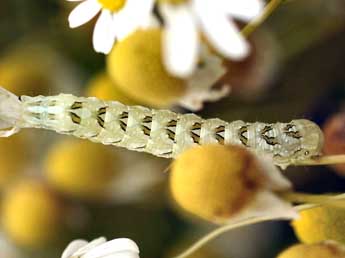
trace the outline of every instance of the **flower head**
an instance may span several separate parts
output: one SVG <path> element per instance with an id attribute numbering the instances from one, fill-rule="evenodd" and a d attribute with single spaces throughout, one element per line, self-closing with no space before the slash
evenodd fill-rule
<path id="1" fill-rule="evenodd" d="M 165 64 L 169 72 L 180 77 L 187 77 L 192 74 L 198 61 L 199 51 L 199 30 L 201 30 L 206 38 L 217 51 L 226 57 L 238 60 L 243 58 L 249 53 L 249 45 L 239 31 L 231 18 L 237 18 L 244 21 L 248 21 L 258 16 L 262 11 L 264 4 L 262 0 L 219 0 L 215 1 L 193 0 L 183 0 L 179 1 L 171 0 L 160 0 L 159 3 L 159 9 L 165 21 L 165 27 L 163 43 L 164 47 L 164 57 Z"/>
<path id="2" fill-rule="evenodd" d="M 81 3 L 73 10 L 69 16 L 69 24 L 71 28 L 74 28 L 84 24 L 93 18 L 100 12 L 101 13 L 96 23 L 93 36 L 93 44 L 95 51 L 106 54 L 110 52 L 114 44 L 115 40 L 124 38 L 139 27 L 144 27 L 150 24 L 151 18 L 151 14 L 154 3 L 154 0 L 66 0 L 69 1 L 80 1 Z"/>
<path id="3" fill-rule="evenodd" d="M 185 79 L 178 78 L 169 74 L 166 70 L 162 61 L 162 31 L 156 27 L 151 29 L 137 30 L 125 39 L 118 43 L 111 52 L 107 59 L 108 72 L 121 91 L 130 97 L 144 104 L 157 107 L 166 107 L 177 103 L 192 110 L 197 110 L 201 108 L 204 101 L 214 101 L 228 94 L 229 89 L 225 86 L 220 89 L 213 89 L 212 87 L 216 81 L 220 79 L 224 72 L 221 59 L 208 51 L 206 46 L 202 49 L 200 57 L 200 66 L 193 75 Z"/>
<path id="4" fill-rule="evenodd" d="M 48 181 L 57 189 L 72 196 L 83 198 L 96 199 L 104 196 L 113 179 L 118 175 L 118 163 L 115 155 L 105 146 L 86 141 L 73 139 L 66 139 L 65 141 L 57 142 L 48 152 L 44 162 L 45 171 Z M 74 154 L 78 152 L 78 156 Z"/>
<path id="5" fill-rule="evenodd" d="M 289 218 L 296 216 L 296 213 L 290 205 L 279 198 L 274 192 L 285 191 L 289 189 L 291 185 L 280 173 L 272 164 L 272 166 L 264 160 L 258 158 L 242 147 L 234 145 L 205 145 L 189 149 L 183 153 L 174 161 L 171 173 L 170 182 L 170 186 L 173 196 L 179 205 L 191 213 L 210 221 L 218 223 L 230 223 L 231 220 L 243 219 L 254 216 L 263 216 L 269 214 Z"/>
<path id="6" fill-rule="evenodd" d="M 322 206 L 314 208 L 308 209 L 300 212 L 300 217 L 292 222 L 292 225 L 296 234 L 301 242 L 309 244 L 327 240 L 332 240 L 337 241 L 343 244 L 345 243 L 345 222 L 345 210 L 341 208 L 329 206 Z"/>
<path id="7" fill-rule="evenodd" d="M 53 242 L 57 239 L 63 224 L 63 215 L 64 213 L 59 200 L 40 182 L 33 180 L 23 180 L 11 187 L 5 194 L 2 205 L 2 225 L 5 233 L 18 245 L 30 248 L 40 248 Z"/>
<path id="8" fill-rule="evenodd" d="M 139 249 L 135 242 L 129 239 L 125 238 L 120 238 L 109 241 L 106 241 L 105 237 L 101 237 L 90 242 L 83 240 L 74 240 L 67 246 L 62 255 L 61 258 L 101 258 L 110 257 L 115 258 L 119 257 L 124 258 L 139 258 Z"/>
<path id="9" fill-rule="evenodd" d="M 119 101 L 120 102 L 127 105 L 134 105 L 139 103 L 130 98 L 120 90 L 118 86 L 110 77 L 106 72 L 102 72 L 97 74 L 96 74 L 88 83 L 86 87 L 86 95 L 98 98 L 105 100 Z"/>
<path id="10" fill-rule="evenodd" d="M 343 246 L 338 243 L 334 241 L 327 241 L 323 242 L 314 244 L 298 244 L 291 247 L 281 253 L 277 258 L 341 258 L 345 257 L 345 250 L 344 246 Z"/>

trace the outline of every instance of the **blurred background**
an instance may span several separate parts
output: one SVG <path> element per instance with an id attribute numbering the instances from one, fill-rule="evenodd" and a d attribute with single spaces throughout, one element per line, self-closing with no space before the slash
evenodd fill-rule
<path id="1" fill-rule="evenodd" d="M 104 146 L 42 130 L 25 130 L 8 139 L 0 138 L 0 221 L 0 258 L 59 257 L 67 244 L 75 238 L 93 239 L 103 235 L 108 238 L 129 237 L 138 243 L 142 258 L 171 257 L 215 227 L 213 224 L 196 219 L 180 211 L 170 198 L 168 185 L 169 175 L 167 171 L 170 161 L 139 153 L 135 153 L 109 146 Z M 274 13 L 250 38 L 253 51 L 247 59 L 241 62 L 224 61 L 227 72 L 217 84 L 229 83 L 232 87 L 232 94 L 216 103 L 207 104 L 199 114 L 206 118 L 216 117 L 229 121 L 235 120 L 272 122 L 303 118 L 311 119 L 324 128 L 326 135 L 325 154 L 345 153 L 345 2 L 341 0 L 291 0 L 284 3 Z M 68 27 L 67 17 L 75 4 L 62 0 L 1 0 L 0 5 L 0 85 L 19 95 L 49 95 L 61 93 L 71 93 L 81 96 L 96 96 L 103 99 L 113 99 L 129 104 L 139 103 L 118 90 L 107 73 L 105 56 L 94 52 L 91 41 L 94 22 L 73 30 Z M 274 258 L 278 251 L 297 241 L 288 223 L 282 222 L 270 222 L 240 229 L 224 235 L 198 252 L 192 257 L 207 258 L 221 257 L 232 258 Z M 345 166 L 331 167 L 304 167 L 290 168 L 284 172 L 293 182 L 297 190 L 317 193 L 345 191 Z"/>

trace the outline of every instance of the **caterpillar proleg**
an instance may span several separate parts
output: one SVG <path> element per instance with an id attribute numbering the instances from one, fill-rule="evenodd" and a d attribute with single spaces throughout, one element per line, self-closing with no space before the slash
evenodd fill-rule
<path id="1" fill-rule="evenodd" d="M 54 96 L 37 96 L 33 97 L 25 96 L 18 97 L 0 87 L 0 122 L 1 136 L 8 136 L 18 131 L 22 128 L 42 128 L 52 130 L 63 134 L 67 134 L 97 142 L 124 147 L 131 150 L 147 152 L 160 157 L 169 158 L 174 158 L 191 146 L 214 143 L 223 144 L 238 144 L 249 148 L 261 155 L 270 155 L 273 159 L 275 164 L 284 167 L 320 154 L 323 143 L 323 134 L 319 127 L 314 123 L 306 119 L 294 120 L 288 123 L 276 123 L 270 124 L 258 122 L 248 123 L 242 121 L 226 122 L 217 118 L 211 119 L 204 119 L 194 114 L 179 114 L 166 110 L 156 110 L 138 106 L 127 106 L 115 101 L 103 101 L 93 97 L 78 97 L 68 94 L 62 94 Z"/>

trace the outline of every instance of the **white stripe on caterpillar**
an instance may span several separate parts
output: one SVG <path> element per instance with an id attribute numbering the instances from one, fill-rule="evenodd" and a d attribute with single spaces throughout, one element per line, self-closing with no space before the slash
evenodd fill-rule
<path id="1" fill-rule="evenodd" d="M 276 123 L 272 124 L 258 123 L 246 123 L 242 121 L 236 121 L 229 123 L 219 119 L 203 119 L 193 114 L 179 114 L 166 110 L 153 110 L 139 106 L 127 106 L 115 101 L 103 101 L 93 97 L 87 98 L 64 94 L 55 96 L 38 96 L 34 97 L 22 96 L 17 104 L 21 104 L 21 110 L 13 127 L 20 128 L 43 128 L 53 130 L 59 133 L 70 134 L 80 138 L 85 138 L 92 141 L 124 147 L 131 150 L 147 152 L 157 156 L 168 158 L 174 158 L 186 149 L 192 146 L 211 143 L 226 144 L 238 144 L 250 148 L 260 155 L 267 154 L 271 156 L 276 164 L 282 167 L 319 155 L 323 144 L 323 133 L 315 123 L 304 119 L 294 120 L 288 123 Z M 4 117 L 3 111 L 0 116 Z"/>

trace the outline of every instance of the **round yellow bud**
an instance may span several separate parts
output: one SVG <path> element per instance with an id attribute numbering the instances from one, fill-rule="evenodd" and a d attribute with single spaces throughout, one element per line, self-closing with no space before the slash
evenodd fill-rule
<path id="1" fill-rule="evenodd" d="M 112 154 L 108 146 L 94 143 L 85 140 L 73 139 L 69 139 L 56 143 L 48 153 L 44 163 L 45 172 L 48 180 L 55 188 L 61 191 L 77 197 L 96 198 L 103 196 L 112 180 L 116 174 L 116 165 L 117 161 Z"/>
<path id="2" fill-rule="evenodd" d="M 88 83 L 87 88 L 87 95 L 90 96 L 105 100 L 111 100 L 120 102 L 127 105 L 133 105 L 138 104 L 137 102 L 131 99 L 125 95 L 106 73 L 101 73 L 96 76 Z"/>
<path id="3" fill-rule="evenodd" d="M 184 94 L 185 90 L 185 82 L 168 74 L 163 65 L 162 60 L 162 51 L 161 44 L 162 33 L 160 29 L 150 29 L 146 30 L 138 30 L 125 39 L 117 43 L 108 57 L 107 61 L 107 65 L 110 76 L 116 81 L 120 89 L 125 93 L 142 103 L 153 106 L 168 106 L 175 102 L 178 98 Z"/>
<path id="4" fill-rule="evenodd" d="M 333 240 L 337 241 L 341 243 L 345 243 L 345 210 L 340 208 L 336 208 L 324 206 L 301 211 L 300 218 L 293 221 L 292 225 L 296 234 L 302 243 L 316 243 L 327 240 Z"/>
<path id="5" fill-rule="evenodd" d="M 28 164 L 30 157 L 29 153 L 27 149 L 28 148 L 27 143 L 24 138 L 22 134 L 18 134 L 8 138 L 1 138 L 0 141 L 0 189 L 3 189 L 5 185 L 7 185 L 10 181 L 23 172 Z"/>
<path id="6" fill-rule="evenodd" d="M 58 235 L 62 219 L 61 207 L 58 201 L 41 183 L 33 181 L 22 181 L 12 187 L 10 191 L 5 194 L 2 205 L 2 222 L 3 228 L 10 238 L 20 245 L 31 248 L 36 248 L 43 247 L 53 241 Z"/>
<path id="7" fill-rule="evenodd" d="M 314 244 L 298 244 L 291 247 L 279 254 L 277 258 L 345 258 L 345 251 L 344 247 L 335 242 L 328 241 L 326 242 Z"/>
<path id="8" fill-rule="evenodd" d="M 46 75 L 42 69 L 41 65 L 37 63 L 32 59 L 28 60 L 24 56 L 22 60 L 17 57 L 8 57 L 8 58 L 0 62 L 0 85 L 4 87 L 8 90 L 18 95 L 23 95 L 29 93 L 33 95 L 37 95 L 46 93 L 48 88 L 49 88 L 50 82 L 48 75 Z"/>
<path id="9" fill-rule="evenodd" d="M 181 154 L 173 163 L 170 178 L 170 186 L 173 197 L 181 207 L 193 214 L 214 222 L 225 222 L 233 215 L 238 212 L 250 202 L 260 188 L 262 183 L 262 179 L 259 175 L 260 170 L 257 161 L 253 155 L 240 146 L 206 145 L 192 148 Z"/>

